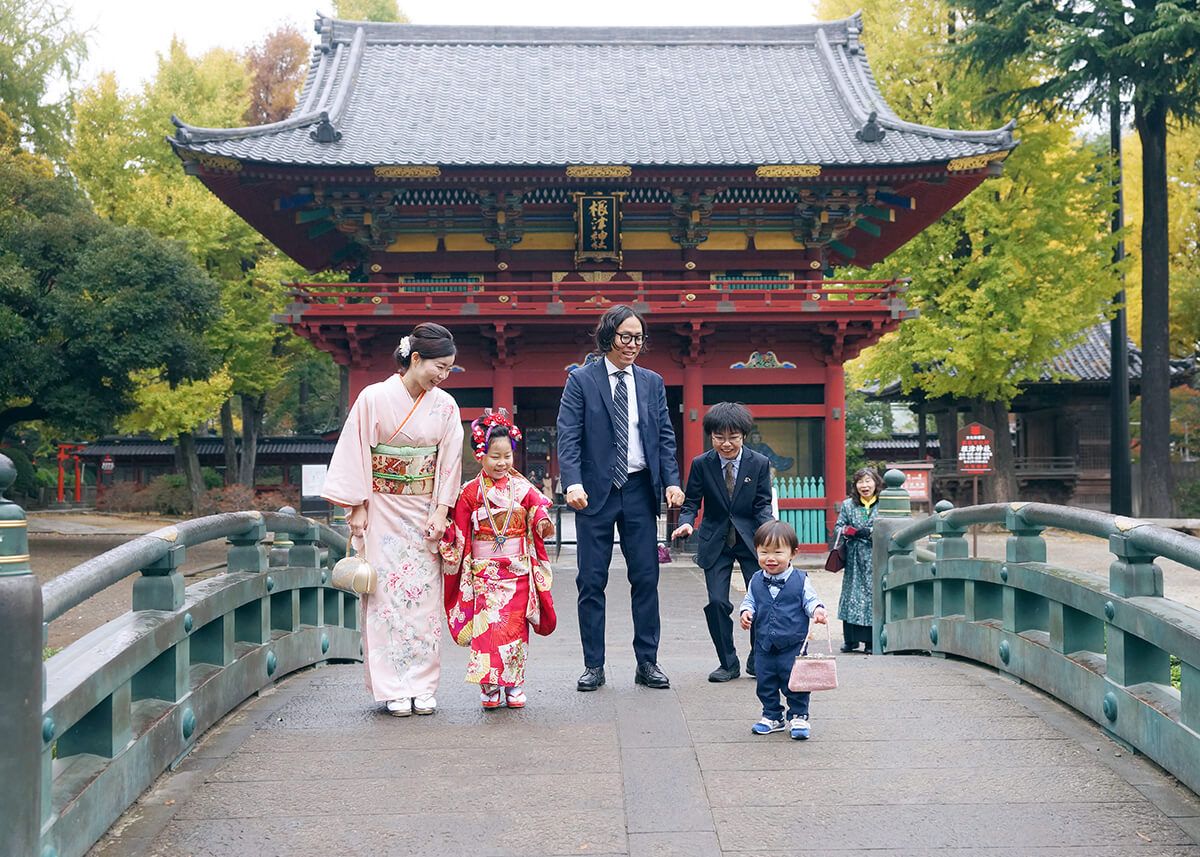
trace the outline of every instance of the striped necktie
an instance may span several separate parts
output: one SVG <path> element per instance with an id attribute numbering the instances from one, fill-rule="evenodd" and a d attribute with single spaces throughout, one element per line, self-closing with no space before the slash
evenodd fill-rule
<path id="1" fill-rule="evenodd" d="M 614 412 L 614 420 L 615 458 L 613 466 L 612 481 L 614 487 L 619 489 L 628 481 L 628 427 L 629 405 L 625 371 L 614 372 L 617 381 L 613 392 Z"/>

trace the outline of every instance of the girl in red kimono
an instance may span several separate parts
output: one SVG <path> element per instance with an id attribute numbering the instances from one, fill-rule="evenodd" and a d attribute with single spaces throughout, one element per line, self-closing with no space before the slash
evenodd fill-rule
<path id="1" fill-rule="evenodd" d="M 442 543 L 442 555 L 448 565 L 445 593 L 447 617 L 452 636 L 459 645 L 471 646 L 466 681 L 480 684 L 482 705 L 486 710 L 501 707 L 520 708 L 525 706 L 524 678 L 531 624 L 538 633 L 547 634 L 554 629 L 554 613 L 549 591 L 553 577 L 543 541 L 555 532 L 546 510 L 551 502 L 513 467 L 513 447 L 522 435 L 503 409 L 496 413 L 487 412 L 472 424 L 472 444 L 483 469 L 479 476 L 463 485 L 454 508 L 452 522 Z"/>

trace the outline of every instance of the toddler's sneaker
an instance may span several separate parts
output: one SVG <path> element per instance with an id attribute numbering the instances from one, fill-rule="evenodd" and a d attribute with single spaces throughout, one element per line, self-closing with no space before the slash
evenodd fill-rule
<path id="1" fill-rule="evenodd" d="M 752 733 L 762 735 L 782 731 L 785 727 L 783 720 L 776 720 L 764 717 L 757 722 L 752 727 Z"/>
<path id="2" fill-rule="evenodd" d="M 794 740 L 807 740 L 810 735 L 810 727 L 807 718 L 797 716 L 792 718 L 790 722 L 790 737 Z"/>
<path id="3" fill-rule="evenodd" d="M 526 704 L 526 696 L 522 686 L 514 686 L 506 689 L 506 700 L 508 708 L 523 708 Z"/>

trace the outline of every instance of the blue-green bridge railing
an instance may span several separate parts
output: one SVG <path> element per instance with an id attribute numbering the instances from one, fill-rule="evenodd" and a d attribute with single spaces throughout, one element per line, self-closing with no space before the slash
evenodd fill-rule
<path id="1" fill-rule="evenodd" d="M 1200 539 L 1142 521 L 1087 510 L 1037 503 L 993 504 L 956 509 L 943 502 L 932 516 L 917 520 L 908 517 L 903 474 L 890 470 L 874 534 L 874 649 L 880 653 L 924 652 L 969 659 L 1043 690 L 1095 721 L 1112 735 L 1157 763 L 1194 791 L 1200 792 L 1200 611 L 1165 597 L 1162 571 L 1154 562 L 1160 556 L 1200 571 Z M 1048 564 L 1043 531 L 1048 527 L 1107 539 L 1113 558 L 1108 575 Z M 966 528 L 982 524 L 1001 524 L 1008 532 L 1004 558 L 970 557 Z M 917 543 L 932 536 L 932 553 Z"/>
<path id="2" fill-rule="evenodd" d="M 235 512 L 186 521 L 134 539 L 40 586 L 30 571 L 24 512 L 1 496 L 16 476 L 10 462 L 0 455 L 0 622 L 7 651 L 0 661 L 0 721 L 5 741 L 0 750 L 0 810 L 6 830 L 0 844 L 1 857 L 77 857 L 86 853 L 116 819 L 208 729 L 250 697 L 290 672 L 324 662 L 361 659 L 357 598 L 328 587 L 331 565 L 347 551 L 345 536 L 311 519 L 287 513 Z M 134 574 L 132 610 L 77 640 L 42 663 L 46 624 L 83 604 L 92 596 Z M 180 569 L 189 547 L 219 539 L 228 541 L 227 571 L 185 587 Z"/>

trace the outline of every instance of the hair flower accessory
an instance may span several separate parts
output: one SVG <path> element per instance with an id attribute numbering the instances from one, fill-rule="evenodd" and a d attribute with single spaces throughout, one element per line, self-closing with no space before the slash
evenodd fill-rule
<path id="1" fill-rule="evenodd" d="M 400 355 L 406 359 L 411 353 L 411 337 L 406 335 L 400 340 L 399 347 Z"/>
<path id="2" fill-rule="evenodd" d="M 522 440 L 522 434 L 513 421 L 506 409 L 502 408 L 494 412 L 488 407 L 482 416 L 471 422 L 471 437 L 475 458 L 480 461 L 485 456 L 495 429 L 502 426 L 514 445 Z"/>

